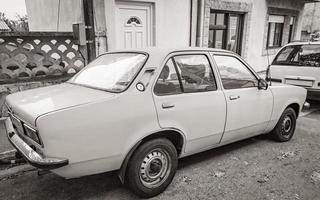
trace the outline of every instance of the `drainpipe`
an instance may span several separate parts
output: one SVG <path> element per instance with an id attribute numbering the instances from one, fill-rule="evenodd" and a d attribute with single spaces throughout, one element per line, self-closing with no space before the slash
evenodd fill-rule
<path id="1" fill-rule="evenodd" d="M 190 22 L 189 26 L 190 24 L 189 33 L 189 46 L 192 46 L 193 28 L 193 4 L 194 0 L 190 0 Z"/>
<path id="2" fill-rule="evenodd" d="M 313 9 L 312 13 L 311 24 L 310 33 L 313 34 L 312 31 L 313 33 L 314 19 L 315 15 L 314 17 L 316 9 L 316 3 L 313 3 Z"/>
<path id="3" fill-rule="evenodd" d="M 206 0 L 198 0 L 197 5 L 198 3 L 197 10 L 197 22 L 196 39 L 196 46 L 203 46 L 202 35 L 203 37 L 203 27 L 204 19 L 203 21 L 204 9 L 204 1 Z"/>

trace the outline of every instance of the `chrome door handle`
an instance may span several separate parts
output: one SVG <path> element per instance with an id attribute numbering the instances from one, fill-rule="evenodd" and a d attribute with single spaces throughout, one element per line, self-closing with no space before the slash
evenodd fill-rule
<path id="1" fill-rule="evenodd" d="M 162 106 L 163 109 L 166 109 L 175 107 L 175 105 L 171 103 L 163 103 Z"/>
<path id="2" fill-rule="evenodd" d="M 231 100 L 235 100 L 240 98 L 240 96 L 238 95 L 230 95 L 229 98 Z"/>

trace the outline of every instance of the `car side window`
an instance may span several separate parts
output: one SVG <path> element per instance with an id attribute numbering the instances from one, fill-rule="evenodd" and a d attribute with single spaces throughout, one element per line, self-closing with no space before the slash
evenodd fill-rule
<path id="1" fill-rule="evenodd" d="M 319 67 L 320 67 L 320 45 L 316 44 L 309 44 L 307 45 L 295 45 L 284 47 L 276 57 L 273 63 L 271 64 L 276 65 L 283 65 L 298 66 Z"/>
<path id="2" fill-rule="evenodd" d="M 160 95 L 168 95 L 181 93 L 182 91 L 178 76 L 177 72 L 176 72 L 174 64 L 172 59 L 169 59 L 165 65 L 164 66 L 156 83 L 154 89 L 155 94 Z"/>
<path id="3" fill-rule="evenodd" d="M 235 89 L 244 88 L 257 87 L 258 85 L 258 81 L 257 79 L 249 69 L 238 59 L 236 57 L 224 55 L 213 55 L 215 61 L 218 67 L 224 89 Z"/>
<path id="4" fill-rule="evenodd" d="M 216 82 L 214 77 L 213 72 L 208 59 L 205 55 L 182 55 L 180 56 L 175 56 L 174 59 L 181 78 L 182 88 L 183 88 L 183 92 L 187 93 L 194 92 L 200 92 L 213 91 L 217 89 Z"/>

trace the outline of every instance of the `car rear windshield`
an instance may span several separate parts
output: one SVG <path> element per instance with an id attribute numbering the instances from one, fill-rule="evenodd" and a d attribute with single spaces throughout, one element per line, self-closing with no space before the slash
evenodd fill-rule
<path id="1" fill-rule="evenodd" d="M 305 45 L 294 45 L 288 46 L 282 49 L 278 54 L 272 64 L 275 65 L 286 65 L 299 66 L 316 67 L 320 67 L 320 45 L 318 44 L 307 44 Z"/>
<path id="2" fill-rule="evenodd" d="M 68 81 L 69 83 L 76 84 L 93 88 L 100 89 L 112 92 L 121 92 L 125 90 L 130 84 L 133 80 L 144 64 L 147 58 L 146 54 L 138 53 L 109 53 L 111 54 L 106 54 L 99 57 L 88 65 Z"/>

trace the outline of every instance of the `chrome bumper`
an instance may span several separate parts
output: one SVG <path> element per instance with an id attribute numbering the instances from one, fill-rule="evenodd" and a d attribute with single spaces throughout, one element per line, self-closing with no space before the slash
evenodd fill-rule
<path id="1" fill-rule="evenodd" d="M 13 127 L 12 123 L 10 118 L 8 116 L 5 121 L 5 125 L 7 133 L 8 138 L 11 144 L 16 148 L 18 152 L 20 152 L 25 159 L 33 166 L 43 169 L 49 169 L 47 170 L 59 168 L 68 164 L 68 159 L 58 158 L 52 158 L 44 157 L 39 154 L 34 150 L 25 142 L 22 140 Z"/>
<path id="2" fill-rule="evenodd" d="M 310 109 L 310 103 L 306 102 L 303 104 L 303 110 L 307 110 Z"/>

